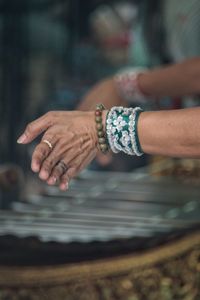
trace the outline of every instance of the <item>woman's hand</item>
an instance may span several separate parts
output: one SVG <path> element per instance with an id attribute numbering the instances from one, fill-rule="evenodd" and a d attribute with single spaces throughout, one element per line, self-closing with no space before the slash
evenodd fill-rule
<path id="1" fill-rule="evenodd" d="M 34 172 L 38 172 L 41 179 L 47 181 L 48 185 L 53 185 L 59 182 L 60 190 L 66 190 L 70 179 L 77 175 L 85 166 L 89 164 L 96 155 L 98 151 L 97 145 L 98 143 L 94 118 L 94 112 L 86 112 L 74 111 L 70 112 L 58 111 L 52 111 L 44 115 L 27 126 L 24 132 L 18 140 L 18 143 L 26 144 L 32 141 L 39 135 L 44 132 L 41 142 L 37 145 L 32 156 L 31 168 Z"/>

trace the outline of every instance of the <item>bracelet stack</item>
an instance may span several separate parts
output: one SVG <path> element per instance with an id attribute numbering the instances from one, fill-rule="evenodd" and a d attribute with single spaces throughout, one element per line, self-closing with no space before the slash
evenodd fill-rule
<path id="1" fill-rule="evenodd" d="M 143 154 L 140 144 L 138 136 L 138 132 L 137 128 L 138 120 L 140 114 L 143 110 L 139 107 L 132 108 L 116 107 L 112 107 L 110 111 L 108 112 L 106 122 L 106 133 L 104 130 L 102 122 L 102 111 L 106 109 L 103 104 L 97 104 L 95 112 L 95 118 L 98 140 L 98 144 L 100 149 L 102 153 L 106 154 L 110 147 L 113 153 L 123 152 L 129 155 L 133 155 L 140 156 Z"/>
<path id="2" fill-rule="evenodd" d="M 141 149 L 138 136 L 137 127 L 139 115 L 142 111 L 141 107 L 131 108 L 117 107 L 113 107 L 108 113 L 106 123 L 106 132 L 109 145 L 111 149 L 115 154 L 121 151 L 129 155 L 141 156 L 143 153 Z"/>
<path id="3" fill-rule="evenodd" d="M 103 128 L 102 119 L 102 111 L 106 109 L 105 108 L 103 104 L 99 104 L 96 106 L 95 115 L 95 119 L 97 132 L 98 140 L 99 147 L 102 153 L 106 154 L 109 149 L 109 147 L 107 143 L 106 136 L 106 135 Z"/>

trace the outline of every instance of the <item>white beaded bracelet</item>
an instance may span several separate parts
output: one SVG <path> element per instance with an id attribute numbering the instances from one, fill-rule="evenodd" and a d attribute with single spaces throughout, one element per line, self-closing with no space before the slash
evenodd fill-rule
<path id="1" fill-rule="evenodd" d="M 128 103 L 132 103 L 136 102 L 141 103 L 145 103 L 148 97 L 148 96 L 143 93 L 139 85 L 138 79 L 140 74 L 147 72 L 147 68 L 138 68 L 130 67 L 122 70 L 117 73 L 114 78 L 115 83 L 119 93 L 123 99 L 125 99 Z"/>

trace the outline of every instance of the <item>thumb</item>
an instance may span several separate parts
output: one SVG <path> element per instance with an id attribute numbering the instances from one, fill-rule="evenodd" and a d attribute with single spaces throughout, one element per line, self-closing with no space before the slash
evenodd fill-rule
<path id="1" fill-rule="evenodd" d="M 25 130 L 22 135 L 18 138 L 17 143 L 20 144 L 26 144 L 31 142 L 32 141 L 43 132 L 47 130 L 51 125 L 52 124 L 52 120 L 50 114 L 52 113 L 48 113 L 30 123 L 26 126 Z"/>

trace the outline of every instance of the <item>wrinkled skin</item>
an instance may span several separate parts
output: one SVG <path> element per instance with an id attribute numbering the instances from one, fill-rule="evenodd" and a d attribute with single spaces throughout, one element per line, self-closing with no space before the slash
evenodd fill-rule
<path id="1" fill-rule="evenodd" d="M 74 177 L 94 159 L 98 151 L 98 142 L 95 125 L 94 116 L 94 112 L 88 112 L 74 111 L 70 112 L 60 111 L 53 111 L 46 114 L 29 124 L 27 126 L 24 132 L 18 140 L 18 143 L 25 144 L 29 143 L 35 139 L 38 135 L 43 134 L 41 141 L 36 147 L 33 153 L 32 158 L 31 167 L 34 172 L 38 172 L 40 178 L 45 181 L 50 185 L 59 184 L 61 190 L 67 190 L 69 181 Z M 43 141 L 48 140 L 52 145 L 52 149 Z M 105 112 L 102 118 L 105 119 Z"/>

